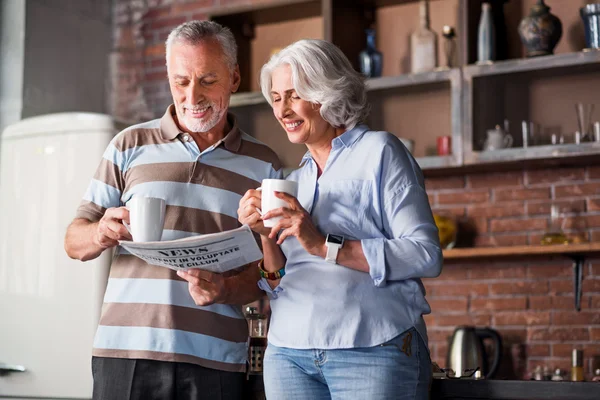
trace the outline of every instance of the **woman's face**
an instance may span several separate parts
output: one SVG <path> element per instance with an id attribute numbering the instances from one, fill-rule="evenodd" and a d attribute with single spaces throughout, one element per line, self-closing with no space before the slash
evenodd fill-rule
<path id="1" fill-rule="evenodd" d="M 275 116 L 286 132 L 290 142 L 298 144 L 312 144 L 324 139 L 327 129 L 331 126 L 321 116 L 319 112 L 320 106 L 301 99 L 298 96 L 292 84 L 292 75 L 290 66 L 287 63 L 276 68 L 272 73 L 271 79 L 272 79 L 271 95 L 273 111 Z"/>

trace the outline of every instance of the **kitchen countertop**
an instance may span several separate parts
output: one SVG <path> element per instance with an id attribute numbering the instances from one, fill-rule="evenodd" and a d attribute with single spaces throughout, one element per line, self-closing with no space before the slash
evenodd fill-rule
<path id="1" fill-rule="evenodd" d="M 568 381 L 558 382 L 549 381 L 487 380 L 435 379 L 432 384 L 431 400 L 441 399 L 456 400 L 463 399 L 467 400 L 484 399 L 507 400 L 600 400 L 600 382 L 572 382 Z"/>
<path id="2" fill-rule="evenodd" d="M 600 382 L 573 382 L 565 381 L 561 382 L 545 381 L 507 380 L 480 380 L 458 379 L 433 379 L 430 400 L 485 400 L 489 399 L 498 400 L 600 400 Z M 254 375 L 249 378 L 245 400 L 265 400 L 261 375 Z"/>

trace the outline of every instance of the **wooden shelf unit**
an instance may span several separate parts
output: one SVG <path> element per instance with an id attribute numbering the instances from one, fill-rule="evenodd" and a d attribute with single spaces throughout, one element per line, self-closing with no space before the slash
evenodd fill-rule
<path id="1" fill-rule="evenodd" d="M 407 45 L 396 38 L 407 38 L 418 18 L 418 0 L 359 0 L 352 2 L 341 0 L 265 0 L 237 6 L 224 5 L 214 10 L 211 18 L 231 28 L 238 39 L 242 82 L 241 93 L 232 96 L 231 108 L 251 120 L 246 128 L 251 132 L 261 130 L 262 139 L 286 140 L 274 130 L 281 127 L 269 121 L 267 103 L 258 90 L 258 71 L 273 50 L 304 37 L 317 37 L 331 41 L 340 47 L 352 62 L 357 64 L 358 54 L 365 46 L 365 28 L 374 27 L 377 32 L 377 46 L 384 56 L 384 77 L 366 80 L 370 98 L 375 99 L 370 122 L 372 129 L 386 130 L 406 139 L 418 140 L 415 153 L 418 163 L 427 175 L 440 175 L 492 168 L 515 168 L 524 166 L 567 165 L 585 162 L 600 163 L 600 144 L 585 142 L 575 145 L 570 135 L 576 128 L 574 101 L 593 102 L 597 95 L 592 89 L 596 82 L 600 85 L 600 51 L 565 53 L 541 57 L 504 60 L 485 65 L 466 65 L 462 67 L 419 74 L 405 73 Z M 466 30 L 473 30 L 473 19 L 478 17 L 481 0 L 431 0 L 432 27 L 438 34 L 440 52 L 442 39 L 438 25 L 445 24 L 451 14 L 452 25 L 466 28 L 458 29 L 457 43 L 461 62 L 472 58 L 472 38 Z M 565 145 L 551 145 L 542 141 L 525 149 L 522 145 L 521 120 L 532 120 L 543 125 L 545 138 L 559 124 L 557 135 L 565 132 Z M 512 148 L 495 151 L 482 151 L 486 130 L 502 124 L 505 117 L 509 119 L 514 142 Z M 452 156 L 431 156 L 436 135 L 452 135 Z M 294 154 L 284 158 L 292 162 L 285 167 L 296 167 L 295 160 L 302 151 L 295 149 Z M 424 124 L 418 115 L 427 112 L 436 117 Z M 288 147 L 266 140 L 267 144 L 282 150 Z M 402 16 L 403 27 L 397 26 L 398 16 Z M 591 84 L 587 85 L 580 81 L 589 77 Z M 497 7 L 504 0 L 493 0 Z M 529 9 L 531 0 L 521 7 Z M 409 115 L 408 121 L 400 119 L 403 115 Z"/>

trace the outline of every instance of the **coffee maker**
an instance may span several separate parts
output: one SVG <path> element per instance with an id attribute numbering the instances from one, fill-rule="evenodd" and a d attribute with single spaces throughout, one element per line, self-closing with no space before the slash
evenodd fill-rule
<path id="1" fill-rule="evenodd" d="M 497 370 L 500 363 L 502 352 L 502 340 L 500 335 L 496 330 L 489 328 L 478 328 L 470 326 L 459 326 L 455 330 L 451 339 L 448 353 L 446 367 L 455 371 L 455 377 L 462 377 L 469 376 L 471 372 L 478 368 L 484 378 L 493 378 Z M 491 364 L 488 363 L 488 359 L 483 342 L 484 339 L 491 339 L 494 344 L 494 355 Z"/>
<path id="2" fill-rule="evenodd" d="M 263 373 L 263 363 L 264 355 L 267 345 L 267 323 L 268 319 L 266 315 L 259 313 L 257 307 L 246 307 L 246 318 L 248 322 L 249 331 L 248 344 L 248 362 L 249 366 L 248 370 L 248 374 L 256 374 L 258 375 Z"/>

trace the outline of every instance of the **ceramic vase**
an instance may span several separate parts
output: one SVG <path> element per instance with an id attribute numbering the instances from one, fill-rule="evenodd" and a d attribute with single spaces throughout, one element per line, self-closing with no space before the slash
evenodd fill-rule
<path id="1" fill-rule="evenodd" d="M 526 57 L 532 57 L 553 54 L 554 49 L 562 35 L 562 23 L 557 17 L 550 13 L 550 8 L 544 2 L 544 0 L 539 0 L 531 9 L 529 16 L 525 17 L 521 22 L 518 29 L 521 40 L 526 50 Z"/>

